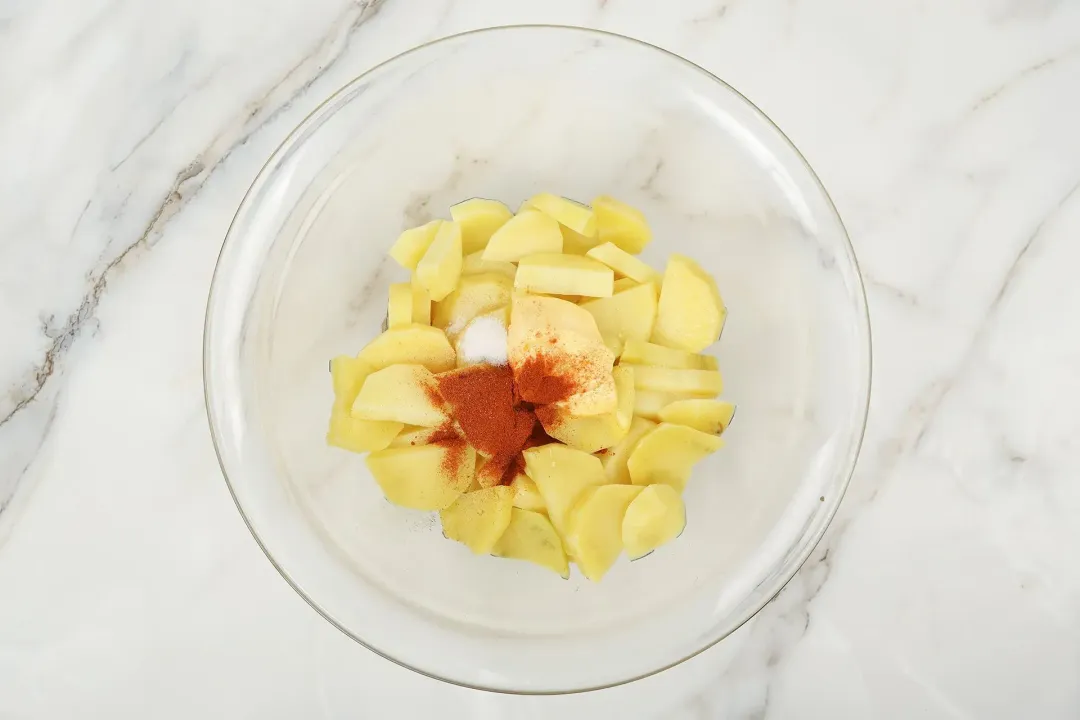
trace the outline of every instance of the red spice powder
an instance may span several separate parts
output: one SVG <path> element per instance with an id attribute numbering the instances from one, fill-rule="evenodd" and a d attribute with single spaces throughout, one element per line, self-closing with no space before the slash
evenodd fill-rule
<path id="1" fill-rule="evenodd" d="M 528 357 L 517 369 L 515 377 L 517 396 L 522 400 L 535 405 L 545 405 L 565 400 L 580 390 L 581 379 L 574 375 L 575 366 L 583 363 L 569 356 L 556 356 L 546 353 L 537 353 Z"/>
<path id="2" fill-rule="evenodd" d="M 447 451 L 440 466 L 440 470 L 448 476 L 452 477 L 456 477 L 458 472 L 466 457 L 467 444 L 464 440 L 456 439 L 444 439 L 430 444 L 438 445 Z"/>

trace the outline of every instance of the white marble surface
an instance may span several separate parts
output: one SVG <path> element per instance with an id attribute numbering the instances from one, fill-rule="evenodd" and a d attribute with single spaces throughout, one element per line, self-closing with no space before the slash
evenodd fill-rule
<path id="1" fill-rule="evenodd" d="M 970 0 L 963 2 L 824 0 L 626 0 L 515 2 L 500 0 L 193 0 L 0 0 L 0 673 L 0 718 L 365 717 L 515 718 L 1080 718 L 1080 421 L 1070 413 L 1080 394 L 1080 286 L 1074 282 L 1080 256 L 1080 4 L 1066 0 Z M 867 442 L 849 495 L 823 544 L 779 598 L 722 646 L 667 673 L 623 688 L 576 697 L 528 699 L 465 691 L 414 675 L 364 651 L 315 615 L 275 573 L 242 524 L 219 473 L 202 408 L 200 342 L 207 286 L 223 234 L 245 189 L 275 144 L 320 100 L 360 71 L 417 43 L 466 29 L 527 21 L 588 25 L 636 36 L 683 54 L 730 81 L 774 118 L 816 167 L 847 222 L 866 275 L 874 333 L 874 393 Z"/>

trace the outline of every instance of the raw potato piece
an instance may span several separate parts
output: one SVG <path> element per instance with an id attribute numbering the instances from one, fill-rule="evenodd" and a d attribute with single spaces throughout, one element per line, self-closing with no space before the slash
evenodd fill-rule
<path id="1" fill-rule="evenodd" d="M 621 354 L 625 343 L 628 339 L 647 340 L 651 335 L 657 311 L 657 300 L 655 286 L 650 283 L 619 292 L 609 297 L 582 302 L 580 306 L 591 314 L 594 318 L 607 346 L 617 355 Z"/>
<path id="2" fill-rule="evenodd" d="M 557 222 L 540 212 L 533 210 L 527 210 L 518 214 L 497 230 L 488 243 L 482 256 L 483 260 L 492 261 L 516 262 L 525 256 L 537 253 L 561 253 L 563 240 Z"/>
<path id="3" fill-rule="evenodd" d="M 593 210 L 589 207 L 568 199 L 549 193 L 540 193 L 525 201 L 524 206 L 535 208 L 576 233 L 588 239 L 596 236 L 596 221 Z"/>
<path id="4" fill-rule="evenodd" d="M 636 485 L 648 485 L 656 483 L 668 484 L 677 490 L 682 491 L 690 475 L 693 465 L 700 460 L 723 446 L 723 441 L 718 437 L 685 426 L 662 423 L 641 439 L 629 458 L 627 466 L 632 482 Z"/>
<path id="5" fill-rule="evenodd" d="M 652 239 L 652 234 L 643 214 L 636 209 L 609 196 L 599 196 L 593 200 L 592 207 L 596 218 L 598 238 L 602 242 L 610 242 L 628 253 L 639 254 Z"/>
<path id="6" fill-rule="evenodd" d="M 590 250 L 586 254 L 612 268 L 616 273 L 639 283 L 659 282 L 661 278 L 658 272 L 642 261 L 610 242 L 607 242 Z"/>
<path id="7" fill-rule="evenodd" d="M 476 554 L 489 554 L 510 523 L 514 492 L 510 487 L 498 486 L 466 493 L 458 497 L 456 501 L 446 509 L 440 511 L 440 518 L 443 530 L 447 538 L 461 542 Z"/>
<path id="8" fill-rule="evenodd" d="M 587 488 L 608 483 L 600 461 L 594 456 L 558 443 L 553 443 L 524 450 L 527 474 L 535 483 L 543 498 L 553 525 L 561 535 L 565 535 L 567 517 L 576 500 Z"/>
<path id="9" fill-rule="evenodd" d="M 501 557 L 526 560 L 555 571 L 565 579 L 569 577 L 569 566 L 562 542 L 548 518 L 539 513 L 515 507 L 511 511 L 510 523 L 492 550 L 493 555 Z"/>
<path id="10" fill-rule="evenodd" d="M 463 252 L 468 255 L 484 249 L 494 232 L 514 216 L 502 202 L 480 198 L 474 198 L 451 206 L 449 210 L 451 217 L 461 227 Z"/>
<path id="11" fill-rule="evenodd" d="M 452 341 L 465 327 L 475 317 L 509 304 L 513 288 L 512 280 L 504 275 L 497 273 L 487 273 L 463 277 L 458 287 L 443 300 L 434 304 L 432 312 L 432 325 L 446 331 L 448 338 Z"/>
<path id="12" fill-rule="evenodd" d="M 692 353 L 638 340 L 627 340 L 620 358 L 622 362 L 661 367 L 684 369 L 718 370 L 717 359 L 711 356 Z"/>
<path id="13" fill-rule="evenodd" d="M 394 328 L 413 323 L 413 291 L 410 283 L 390 284 L 388 301 L 387 322 L 388 328 Z"/>
<path id="14" fill-rule="evenodd" d="M 372 370 L 370 365 L 359 359 L 346 356 L 339 356 L 332 359 L 330 365 L 335 398 L 327 431 L 327 444 L 358 453 L 385 449 L 403 427 L 399 422 L 361 420 L 351 417 L 350 408 L 365 380 Z"/>
<path id="15" fill-rule="evenodd" d="M 442 372 L 453 368 L 455 364 L 455 355 L 452 347 L 442 331 L 429 325 L 414 324 L 388 330 L 375 338 L 359 353 L 358 358 L 368 364 L 374 370 L 380 369 L 396 364 L 422 364 L 434 373 Z"/>
<path id="16" fill-rule="evenodd" d="M 735 411 L 735 406 L 728 402 L 706 399 L 686 399 L 673 402 L 662 409 L 659 416 L 663 422 L 685 425 L 710 434 L 720 435 L 730 423 Z"/>
<path id="17" fill-rule="evenodd" d="M 588 237 L 560 224 L 559 226 L 563 239 L 563 252 L 567 254 L 581 255 L 585 255 L 587 251 L 597 246 L 600 242 L 596 236 Z"/>
<path id="18" fill-rule="evenodd" d="M 567 546 L 575 561 L 586 577 L 595 582 L 599 582 L 623 551 L 622 529 L 624 516 L 628 507 L 643 489 L 630 485 L 606 485 L 586 490 L 571 516 L 569 533 L 567 537 Z"/>
<path id="19" fill-rule="evenodd" d="M 634 415 L 653 421 L 659 422 L 661 410 L 674 401 L 686 398 L 680 395 L 636 388 L 635 393 Z"/>
<path id="20" fill-rule="evenodd" d="M 545 407 L 537 410 L 537 415 L 549 435 L 571 447 L 588 453 L 592 453 L 617 445 L 627 433 L 632 421 L 634 405 L 634 389 L 633 370 L 629 366 L 614 368 L 612 372 L 616 387 L 617 405 L 615 411 L 593 416 L 568 416 Z"/>
<path id="21" fill-rule="evenodd" d="M 463 441 L 446 441 L 440 443 L 414 447 L 393 448 L 371 453 L 367 458 L 367 466 L 388 499 L 399 506 L 421 510 L 441 510 L 451 505 L 472 483 L 476 460 L 475 450 Z"/>
<path id="22" fill-rule="evenodd" d="M 463 262 L 461 231 L 457 223 L 443 221 L 433 241 L 416 267 L 416 277 L 430 295 L 433 301 L 441 301 L 454 290 L 460 278 Z"/>
<path id="23" fill-rule="evenodd" d="M 395 242 L 389 251 L 389 255 L 403 267 L 409 270 L 414 270 L 432 243 L 441 225 L 445 221 L 439 220 L 433 220 L 421 226 L 404 231 Z"/>
<path id="24" fill-rule="evenodd" d="M 677 491 L 668 485 L 662 484 L 655 484 L 645 487 L 629 505 L 623 518 L 621 532 L 623 546 L 631 560 L 637 559 L 646 555 L 656 548 L 678 537 L 685 527 L 685 507 L 681 497 Z"/>
<path id="25" fill-rule="evenodd" d="M 414 278 L 411 284 L 412 292 L 412 305 L 413 317 L 412 322 L 416 324 L 427 325 L 431 325 L 431 299 L 427 289 Z"/>
<path id="26" fill-rule="evenodd" d="M 700 397 L 714 397 L 721 393 L 723 388 L 722 376 L 718 371 L 712 370 L 680 369 L 635 365 L 635 384 L 638 389 L 681 394 Z"/>
<path id="27" fill-rule="evenodd" d="M 726 310 L 714 280 L 693 259 L 680 255 L 672 255 L 666 269 L 660 295 L 657 318 L 652 337 L 654 343 L 691 352 L 699 352 L 719 338 L 726 316 Z"/>
<path id="28" fill-rule="evenodd" d="M 512 280 L 516 273 L 516 267 L 513 263 L 502 261 L 493 261 L 483 260 L 483 251 L 478 251 L 466 256 L 463 261 L 462 277 L 484 273 L 497 273 L 505 275 Z"/>
<path id="29" fill-rule="evenodd" d="M 393 421 L 411 425 L 434 427 L 446 422 L 447 416 L 439 395 L 435 376 L 423 365 L 400 364 L 386 367 L 368 376 L 351 408 L 351 414 L 358 419 Z"/>
<path id="30" fill-rule="evenodd" d="M 582 256 L 551 253 L 540 253 L 524 257 L 520 260 L 515 279 L 515 287 L 526 292 L 563 295 L 578 295 L 590 297 L 610 297 L 613 291 L 614 275 L 612 270 L 596 260 Z"/>
<path id="31" fill-rule="evenodd" d="M 629 430 L 618 445 L 603 452 L 599 456 L 609 482 L 621 484 L 632 484 L 627 466 L 627 460 L 641 438 L 651 430 L 656 427 L 656 423 L 641 417 L 635 416 L 632 420 Z"/>
<path id="32" fill-rule="evenodd" d="M 637 287 L 642 284 L 632 279 L 624 277 L 622 278 L 616 279 L 613 285 L 613 294 L 616 294 Z"/>
<path id="33" fill-rule="evenodd" d="M 518 473 L 508 486 L 514 490 L 513 506 L 519 508 L 532 511 L 546 513 L 546 505 L 535 483 L 525 473 Z"/>

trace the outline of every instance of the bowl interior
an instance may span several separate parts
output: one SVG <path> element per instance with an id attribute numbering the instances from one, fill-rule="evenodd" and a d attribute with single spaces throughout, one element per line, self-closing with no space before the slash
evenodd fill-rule
<path id="1" fill-rule="evenodd" d="M 412 51 L 357 79 L 313 114 L 272 158 L 246 198 L 223 249 L 208 313 L 206 380 L 212 426 L 227 479 L 252 530 L 279 569 L 317 609 L 362 643 L 419 671 L 470 686 L 517 692 L 572 691 L 623 682 L 678 662 L 728 634 L 769 599 L 809 553 L 841 499 L 861 440 L 869 384 L 868 327 L 859 276 L 844 229 L 821 186 L 796 151 L 762 114 L 729 87 L 675 56 L 625 38 L 572 28 L 503 28 L 458 36 Z M 641 257 L 660 268 L 671 253 L 691 255 L 716 277 L 730 313 L 716 353 L 725 379 L 725 397 L 739 406 L 724 449 L 697 467 L 685 493 L 689 525 L 679 539 L 636 563 L 621 560 L 600 585 L 575 575 L 568 581 L 528 564 L 475 555 L 442 537 L 437 516 L 400 509 L 385 501 L 360 456 L 326 446 L 324 437 L 332 395 L 326 361 L 336 354 L 354 354 L 381 330 L 389 284 L 408 277 L 385 254 L 400 230 L 446 214 L 449 204 L 475 196 L 497 198 L 512 208 L 539 190 L 587 201 L 599 194 L 613 194 L 645 211 L 656 239 Z"/>

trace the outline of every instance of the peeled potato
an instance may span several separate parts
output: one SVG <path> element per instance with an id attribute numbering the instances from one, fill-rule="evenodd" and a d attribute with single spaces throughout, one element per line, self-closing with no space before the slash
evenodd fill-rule
<path id="1" fill-rule="evenodd" d="M 625 344 L 620 358 L 622 362 L 643 365 L 681 369 L 718 370 L 717 359 L 711 356 L 693 353 L 635 339 L 628 339 Z"/>
<path id="2" fill-rule="evenodd" d="M 397 239 L 389 251 L 389 255 L 405 268 L 413 271 L 433 241 L 443 221 L 439 220 L 433 220 L 421 226 L 405 230 Z"/>
<path id="3" fill-rule="evenodd" d="M 613 292 L 614 274 L 612 270 L 598 261 L 583 256 L 552 253 L 539 253 L 521 257 L 515 279 L 515 287 L 526 292 L 565 295 L 578 295 L 590 297 L 609 297 Z"/>
<path id="4" fill-rule="evenodd" d="M 684 425 L 708 433 L 719 435 L 726 429 L 734 414 L 735 406 L 727 402 L 708 399 L 685 399 L 672 402 L 660 411 L 659 416 L 663 422 Z"/>
<path id="5" fill-rule="evenodd" d="M 512 218 L 494 233 L 483 252 L 482 259 L 488 261 L 516 262 L 526 256 L 537 253 L 561 253 L 563 239 L 556 221 L 536 210 L 525 210 Z"/>
<path id="6" fill-rule="evenodd" d="M 412 294 L 412 322 L 416 324 L 427 325 L 431 325 L 431 299 L 427 289 L 414 278 L 411 284 Z"/>
<path id="7" fill-rule="evenodd" d="M 616 273 L 639 283 L 660 282 L 660 276 L 657 271 L 642 261 L 610 242 L 606 242 L 586 252 L 586 255 L 600 261 L 613 269 Z"/>
<path id="8" fill-rule="evenodd" d="M 452 369 L 455 364 L 455 353 L 442 330 L 427 325 L 413 324 L 388 330 L 375 338 L 356 356 L 367 364 L 374 370 L 380 369 L 396 364 L 418 364 L 423 365 L 435 373 Z"/>
<path id="9" fill-rule="evenodd" d="M 667 484 L 654 484 L 643 488 L 628 506 L 623 517 L 621 529 L 622 544 L 631 560 L 642 557 L 658 547 L 679 536 L 685 527 L 685 507 L 679 492 Z"/>
<path id="10" fill-rule="evenodd" d="M 449 506 L 470 487 L 474 476 L 476 455 L 475 450 L 463 441 L 447 441 L 435 444 L 411 447 L 393 448 L 371 453 L 367 458 L 368 468 L 388 499 L 399 506 L 421 510 L 441 510 Z"/>
<path id="11" fill-rule="evenodd" d="M 615 280 L 613 286 L 613 295 L 639 286 L 642 284 L 630 278 L 624 277 Z"/>
<path id="12" fill-rule="evenodd" d="M 443 221 L 433 241 L 416 267 L 416 278 L 429 293 L 433 301 L 440 301 L 452 292 L 457 285 L 460 278 L 463 262 L 461 231 L 457 223 Z"/>
<path id="13" fill-rule="evenodd" d="M 443 300 L 434 304 L 432 311 L 432 326 L 445 330 L 449 339 L 453 340 L 473 318 L 490 311 L 508 305 L 511 299 L 513 284 L 511 278 L 499 273 L 484 273 L 461 278 L 458 287 Z"/>
<path id="14" fill-rule="evenodd" d="M 463 253 L 468 254 L 483 250 L 494 233 L 503 225 L 513 217 L 512 212 L 501 201 L 479 198 L 474 198 L 451 206 L 449 210 L 451 217 L 461 228 Z"/>
<path id="15" fill-rule="evenodd" d="M 558 443 L 552 443 L 523 451 L 527 474 L 535 483 L 543 498 L 553 525 L 561 534 L 565 533 L 567 516 L 574 503 L 584 490 L 592 486 L 606 484 L 607 480 L 599 459 L 589 454 Z"/>
<path id="16" fill-rule="evenodd" d="M 335 404 L 332 410 L 326 439 L 327 444 L 357 453 L 382 450 L 391 443 L 403 427 L 402 422 L 363 420 L 352 417 L 347 406 Z"/>
<path id="17" fill-rule="evenodd" d="M 628 366 L 616 366 L 612 372 L 616 388 L 617 402 L 616 409 L 610 412 L 591 416 L 579 416 L 567 415 L 544 408 L 536 412 L 547 434 L 571 447 L 587 453 L 592 453 L 617 445 L 628 432 L 633 415 L 634 403 L 634 391 L 633 369 Z"/>
<path id="18" fill-rule="evenodd" d="M 651 231 L 643 214 L 636 209 L 609 196 L 599 196 L 593 200 L 592 207 L 596 218 L 597 234 L 601 242 L 610 242 L 628 253 L 639 254 L 652 239 Z"/>
<path id="19" fill-rule="evenodd" d="M 525 473 L 517 473 L 509 485 L 514 491 L 513 507 L 539 512 L 546 512 L 546 505 L 535 483 Z"/>
<path id="20" fill-rule="evenodd" d="M 387 322 L 388 328 L 394 328 L 413 323 L 413 291 L 410 283 L 390 284 L 388 301 Z"/>
<path id="21" fill-rule="evenodd" d="M 632 365 L 635 369 L 635 385 L 639 389 L 707 397 L 714 397 L 723 391 L 722 375 L 716 370 L 679 369 L 640 365 Z"/>
<path id="22" fill-rule="evenodd" d="M 655 287 L 651 282 L 625 290 L 611 296 L 582 302 L 580 306 L 591 314 L 594 318 L 607 346 L 618 356 L 623 350 L 624 343 L 629 339 L 646 340 L 651 336 L 657 310 L 657 300 Z"/>
<path id="23" fill-rule="evenodd" d="M 535 208 L 552 218 L 562 225 L 587 238 L 596 236 L 596 221 L 595 216 L 591 208 L 571 200 L 548 193 L 541 193 L 529 198 L 523 205 Z"/>
<path id="24" fill-rule="evenodd" d="M 685 398 L 687 396 L 670 393 L 666 393 L 636 388 L 634 412 L 635 415 L 658 423 L 662 409 L 674 401 Z"/>
<path id="25" fill-rule="evenodd" d="M 617 559 L 623 549 L 622 531 L 623 521 L 627 508 L 643 489 L 637 486 L 612 484 L 591 488 L 585 491 L 571 514 L 569 531 L 566 537 L 568 550 L 585 576 L 595 582 L 599 582 Z"/>
<path id="26" fill-rule="evenodd" d="M 440 511 L 440 518 L 443 530 L 447 538 L 461 542 L 476 554 L 489 554 L 510 523 L 514 490 L 505 486 L 497 486 L 462 494 L 448 507 Z"/>
<path id="27" fill-rule="evenodd" d="M 695 463 L 723 446 L 723 441 L 718 437 L 686 426 L 662 423 L 642 437 L 628 459 L 627 466 L 632 481 L 634 485 L 667 484 L 680 491 L 684 488 Z"/>
<path id="28" fill-rule="evenodd" d="M 341 404 L 346 408 L 350 408 L 365 380 L 376 368 L 369 363 L 361 359 L 348 356 L 336 356 L 330 362 L 330 370 L 335 398 L 335 402 Z"/>
<path id="29" fill-rule="evenodd" d="M 657 317 L 651 340 L 655 343 L 691 352 L 699 352 L 719 338 L 726 316 L 726 310 L 714 280 L 693 259 L 680 255 L 672 255 L 666 268 L 660 294 Z"/>
<path id="30" fill-rule="evenodd" d="M 651 430 L 656 427 L 656 423 L 641 417 L 634 416 L 627 432 L 619 443 L 599 455 L 606 476 L 610 483 L 631 484 L 631 480 L 627 466 L 627 460 L 641 438 Z"/>
<path id="31" fill-rule="evenodd" d="M 512 280 L 516 273 L 516 267 L 512 262 L 483 260 L 483 251 L 478 251 L 468 255 L 463 259 L 462 276 L 466 276 L 492 272 L 505 275 Z"/>
<path id="32" fill-rule="evenodd" d="M 563 247 L 562 252 L 567 254 L 584 255 L 591 249 L 601 243 L 597 236 L 585 236 L 561 224 L 559 226 L 563 240 Z"/>
<path id="33" fill-rule="evenodd" d="M 530 561 L 543 567 L 553 570 L 564 578 L 569 578 L 569 566 L 562 542 L 551 522 L 545 515 L 513 506 L 509 524 L 493 548 L 492 553 L 496 556 Z"/>
<path id="34" fill-rule="evenodd" d="M 398 364 L 386 367 L 369 375 L 363 384 L 351 408 L 351 414 L 358 419 L 393 421 L 411 425 L 434 427 L 445 423 L 447 418 L 434 375 L 424 365 Z"/>

